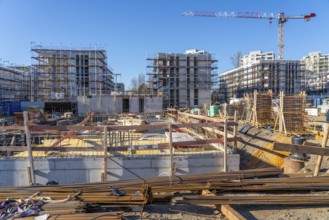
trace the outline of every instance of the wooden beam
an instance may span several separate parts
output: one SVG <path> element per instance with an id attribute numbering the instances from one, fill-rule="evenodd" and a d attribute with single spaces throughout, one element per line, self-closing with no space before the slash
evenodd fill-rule
<path id="1" fill-rule="evenodd" d="M 227 218 L 230 220 L 248 220 L 245 218 L 239 213 L 229 205 L 221 205 L 221 211 L 225 216 Z"/>
<path id="2" fill-rule="evenodd" d="M 173 144 L 172 129 L 172 123 L 169 123 L 168 127 L 169 133 L 169 141 L 168 145 L 170 149 L 170 176 L 174 176 L 174 172 L 175 173 L 174 171 L 173 152 L 173 146 L 174 148 Z"/>
<path id="3" fill-rule="evenodd" d="M 23 126 L 0 126 L 0 130 L 6 130 L 4 131 L 15 130 L 19 130 L 24 131 L 25 129 L 25 127 Z"/>
<path id="4" fill-rule="evenodd" d="M 224 143 L 224 138 L 217 138 L 217 139 L 199 140 L 188 141 L 174 142 L 173 141 L 172 146 L 176 147 L 179 146 L 198 145 L 204 144 L 217 143 Z M 158 144 L 158 147 L 168 147 L 170 146 L 169 143 L 162 143 Z M 233 142 L 237 139 L 235 138 L 227 138 L 227 142 Z"/>
<path id="5" fill-rule="evenodd" d="M 74 134 L 74 130 L 70 130 L 65 136 L 61 137 L 61 138 L 51 145 L 51 147 L 55 147 L 60 144 L 60 143 Z M 82 126 L 93 117 L 95 113 L 91 113 L 90 115 L 86 117 L 83 121 L 78 124 L 78 126 Z"/>
<path id="6" fill-rule="evenodd" d="M 291 152 L 300 153 L 318 155 L 329 156 L 329 148 L 324 148 L 312 146 L 305 145 L 301 145 L 289 144 L 274 142 L 273 145 L 273 150 Z"/>
<path id="7" fill-rule="evenodd" d="M 38 131 L 48 131 L 56 134 L 58 133 L 54 131 L 78 131 L 95 130 L 103 132 L 104 130 L 104 126 L 58 126 L 36 125 L 32 125 L 31 124 L 30 129 L 35 132 Z M 136 125 L 120 125 L 108 126 L 108 130 L 111 131 L 120 130 L 118 131 L 133 130 L 138 130 L 140 131 L 156 129 L 167 129 L 168 127 L 168 123 L 154 123 L 156 124 Z M 200 127 L 206 128 L 209 127 L 223 127 L 223 124 L 218 122 L 211 122 L 209 123 L 200 123 L 178 124 L 173 124 L 172 127 L 174 129 L 179 128 Z M 19 126 L 5 126 L 3 127 L 8 127 L 12 129 L 13 130 L 19 130 Z M 18 127 L 17 129 L 15 128 Z"/>
<path id="8" fill-rule="evenodd" d="M 108 133 L 107 131 L 107 127 L 104 127 L 103 140 L 104 161 L 103 162 L 103 176 L 102 180 L 103 182 L 107 181 L 108 162 L 107 153 L 108 140 L 106 139 L 108 138 L 107 133 Z M 110 142 L 111 147 L 112 146 L 112 142 Z"/>
<path id="9" fill-rule="evenodd" d="M 33 154 L 32 153 L 31 137 L 30 130 L 27 124 L 28 120 L 28 112 L 26 111 L 23 112 L 24 124 L 24 128 L 26 137 L 26 141 L 28 153 L 29 165 L 30 169 L 31 179 L 32 184 L 35 184 L 36 182 L 36 180 L 34 170 Z"/>
<path id="10" fill-rule="evenodd" d="M 322 150 L 323 148 L 324 150 L 327 144 L 329 133 L 329 124 L 327 123 L 325 123 L 324 126 L 324 133 L 321 145 Z M 323 158 L 323 155 L 319 155 L 318 158 L 316 166 L 314 172 L 314 176 L 318 176 L 318 175 L 320 171 L 321 166 Z"/>
<path id="11" fill-rule="evenodd" d="M 104 149 L 100 147 L 96 148 L 98 147 L 32 147 L 32 151 L 37 151 L 35 152 L 42 151 L 50 151 L 67 152 L 82 151 L 87 152 L 85 151 L 96 152 L 100 152 L 104 151 Z M 2 146 L 4 147 L 0 147 L 0 152 L 3 151 L 7 151 L 14 152 L 12 151 L 19 152 L 23 152 L 28 150 L 27 147 L 28 146 Z M 127 146 L 125 147 L 107 147 L 107 152 L 115 152 L 122 151 L 126 151 L 130 148 Z"/>
<path id="12" fill-rule="evenodd" d="M 227 119 L 225 119 L 224 122 L 224 133 L 223 137 L 224 153 L 224 172 L 227 172 L 228 171 L 227 162 L 227 143 L 228 142 L 227 138 L 228 140 L 227 135 L 227 131 L 228 127 L 227 123 Z"/>
<path id="13" fill-rule="evenodd" d="M 202 120 L 214 122 L 221 123 L 223 127 L 224 121 L 223 119 L 213 118 L 207 116 L 199 115 L 194 115 L 189 113 L 179 112 L 178 115 L 182 115 L 192 118 L 194 118 Z M 238 123 L 232 121 L 228 121 L 227 124 L 229 126 L 238 126 Z"/>
<path id="14" fill-rule="evenodd" d="M 72 131 L 81 131 L 92 130 L 96 130 L 96 126 L 62 126 L 58 126 L 40 125 L 31 125 L 30 128 L 33 131 Z"/>
<path id="15" fill-rule="evenodd" d="M 172 128 L 185 128 L 200 127 L 204 128 L 205 127 L 223 127 L 223 124 L 221 123 L 215 122 L 211 122 L 213 123 L 197 123 L 181 124 L 172 124 Z"/>

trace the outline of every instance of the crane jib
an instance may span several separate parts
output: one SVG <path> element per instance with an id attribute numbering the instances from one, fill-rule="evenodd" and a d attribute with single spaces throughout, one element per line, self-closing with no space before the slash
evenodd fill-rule
<path id="1" fill-rule="evenodd" d="M 274 13 L 269 13 L 269 14 L 257 12 L 236 12 L 238 13 L 232 12 L 216 12 L 200 11 L 197 11 L 193 12 L 185 12 L 181 14 L 184 16 L 200 16 L 207 17 L 228 18 L 251 18 L 266 19 L 270 20 L 270 24 L 273 19 L 277 19 L 279 24 L 278 36 L 278 59 L 280 60 L 284 58 L 284 23 L 285 23 L 290 19 L 302 19 L 305 21 L 309 21 L 311 18 L 316 17 L 316 13 L 310 13 L 305 15 L 291 16 L 286 16 L 284 12 L 275 15 Z"/>

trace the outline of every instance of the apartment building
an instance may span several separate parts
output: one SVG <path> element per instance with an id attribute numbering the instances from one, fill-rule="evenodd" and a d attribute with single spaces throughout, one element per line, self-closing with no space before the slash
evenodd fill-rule
<path id="1" fill-rule="evenodd" d="M 0 88 L 0 102 L 16 102 L 29 100 L 30 96 L 30 77 L 28 73 L 28 72 L 10 67 L 4 67 L 0 66 L 0 81 L 1 79 Z"/>
<path id="2" fill-rule="evenodd" d="M 275 60 L 275 57 L 274 52 L 267 52 L 263 53 L 262 51 L 251 51 L 248 55 L 244 55 L 240 60 L 240 66 L 252 65 L 253 64 L 261 60 Z"/>
<path id="3" fill-rule="evenodd" d="M 258 61 L 250 65 L 241 66 L 237 68 L 220 74 L 219 77 L 219 90 L 221 102 L 228 102 L 232 97 L 242 98 L 244 93 L 250 93 L 254 90 L 261 92 L 266 92 L 270 89 L 277 96 L 281 90 L 287 95 L 299 94 L 303 90 L 304 80 L 304 74 L 303 74 L 301 61 L 295 60 L 258 60 Z"/>
<path id="4" fill-rule="evenodd" d="M 45 47 L 37 45 L 33 45 L 31 48 L 32 54 L 32 68 L 33 66 L 32 77 L 33 87 L 32 101 L 61 102 L 69 102 L 76 101 L 78 96 L 89 96 L 103 94 L 110 94 L 114 87 L 112 71 L 108 67 L 107 62 L 107 58 L 105 49 L 99 47 L 83 49 L 75 49 L 62 47 Z"/>
<path id="5" fill-rule="evenodd" d="M 154 94 L 161 94 L 163 98 L 163 107 L 166 108 L 170 107 L 183 108 L 201 107 L 204 104 L 210 104 L 211 100 L 211 93 L 213 78 L 213 76 L 216 76 L 215 72 L 217 68 L 216 65 L 217 61 L 214 56 L 207 52 L 206 51 L 193 49 L 194 50 L 186 50 L 185 53 L 157 53 L 157 55 L 147 58 L 148 64 L 148 88 L 153 91 Z"/>
<path id="6" fill-rule="evenodd" d="M 305 83 L 306 91 L 308 95 L 317 96 L 328 96 L 329 94 L 329 54 L 324 54 L 320 52 L 310 52 L 308 55 L 303 57 L 301 61 L 302 61 L 303 65 L 303 69 L 305 73 Z"/>

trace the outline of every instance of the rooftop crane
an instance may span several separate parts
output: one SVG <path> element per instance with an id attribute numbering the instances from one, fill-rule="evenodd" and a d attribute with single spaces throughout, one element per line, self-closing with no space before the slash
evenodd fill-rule
<path id="1" fill-rule="evenodd" d="M 198 16 L 207 17 L 228 18 L 247 18 L 264 19 L 269 19 L 271 24 L 272 20 L 277 19 L 278 21 L 279 26 L 278 33 L 278 59 L 283 59 L 284 55 L 284 23 L 285 23 L 290 19 L 304 19 L 304 21 L 308 21 L 317 16 L 316 15 L 315 13 L 310 13 L 305 15 L 295 16 L 285 16 L 284 12 L 277 14 L 270 13 L 270 14 L 255 12 L 239 12 L 237 13 L 231 12 L 184 12 L 183 11 L 182 16 Z"/>

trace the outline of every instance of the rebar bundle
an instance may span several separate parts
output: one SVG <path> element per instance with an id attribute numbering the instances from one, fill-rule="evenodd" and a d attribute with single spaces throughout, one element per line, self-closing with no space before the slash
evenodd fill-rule
<path id="1" fill-rule="evenodd" d="M 262 125 L 269 124 L 273 124 L 272 113 L 272 93 L 264 93 L 262 94 L 257 94 L 257 105 L 256 103 L 257 118 L 258 124 Z"/>
<path id="2" fill-rule="evenodd" d="M 306 205 L 318 205 L 329 204 L 329 196 L 312 192 L 315 191 L 329 191 L 329 176 L 315 177 L 277 177 L 281 172 L 280 170 L 271 168 L 230 172 L 218 172 L 202 174 L 195 174 L 167 177 L 156 177 L 150 178 L 82 184 L 47 186 L 5 187 L 0 187 L 0 199 L 4 201 L 3 206 L 10 203 L 20 205 L 20 203 L 40 204 L 37 206 L 30 206 L 31 210 L 38 206 L 38 214 L 49 214 L 52 216 L 57 216 L 61 219 L 91 219 L 91 215 L 81 214 L 90 211 L 98 212 L 98 207 L 120 206 L 118 207 L 143 206 L 151 203 L 160 204 L 169 204 L 176 195 L 194 195 L 192 196 L 183 196 L 183 200 L 177 200 L 178 204 L 218 205 L 235 204 L 283 204 Z M 202 191 L 212 192 L 213 196 L 199 196 Z M 250 192 L 267 192 L 250 196 Z M 111 216 L 107 219 L 120 219 L 120 216 Z M 234 195 L 225 195 L 222 193 L 234 192 Z M 268 194 L 273 191 L 277 194 Z"/>
<path id="3" fill-rule="evenodd" d="M 294 96 L 284 96 L 283 98 L 284 102 L 283 105 L 283 112 L 285 120 L 285 124 L 287 132 L 290 133 L 301 133 L 305 132 L 304 119 L 305 121 L 305 104 L 306 98 L 305 100 L 305 95 L 298 95 Z"/>

